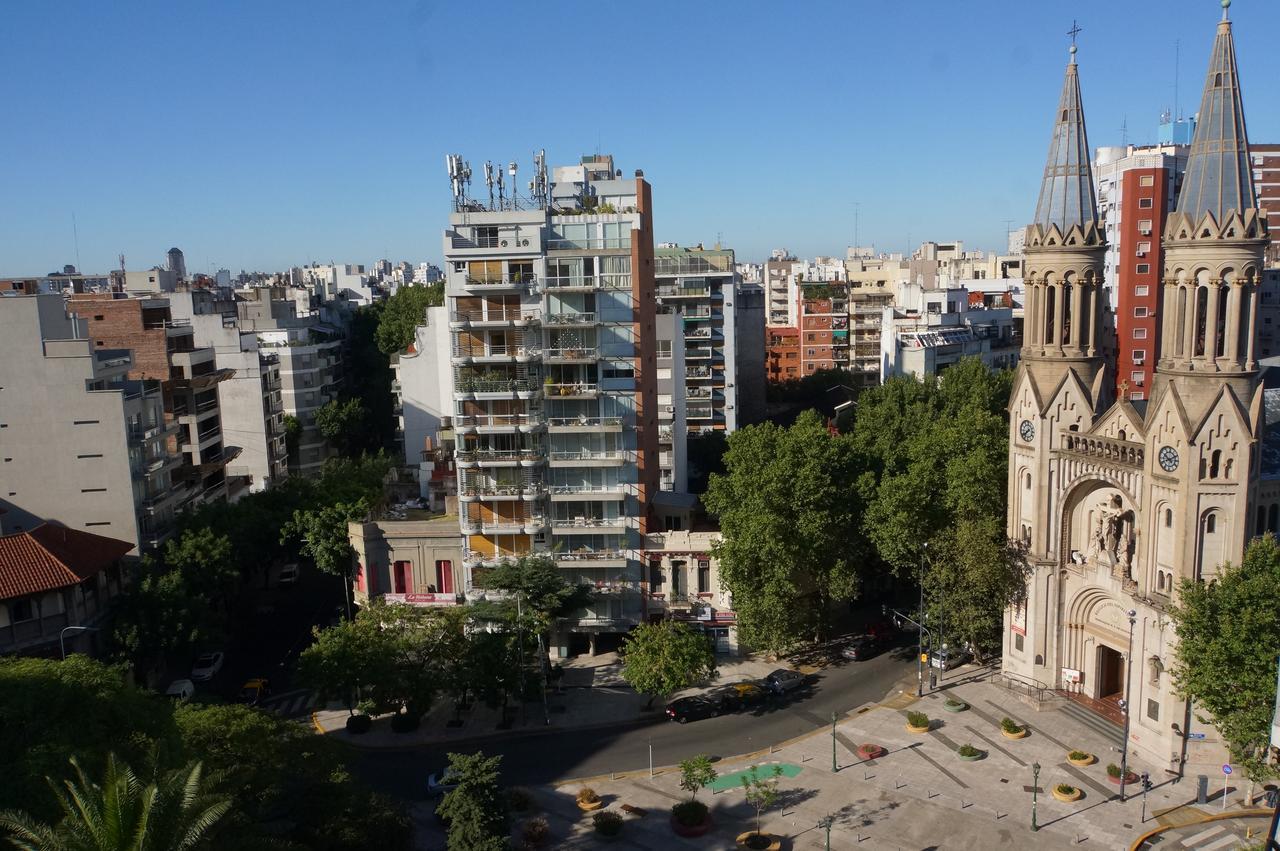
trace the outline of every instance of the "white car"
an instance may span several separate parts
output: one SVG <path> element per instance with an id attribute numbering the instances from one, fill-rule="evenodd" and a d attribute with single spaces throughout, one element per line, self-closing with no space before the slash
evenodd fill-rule
<path id="1" fill-rule="evenodd" d="M 451 776 L 448 766 L 439 773 L 434 773 L 429 776 L 427 785 L 429 796 L 436 797 L 440 797 L 456 788 L 456 783 Z"/>
<path id="2" fill-rule="evenodd" d="M 181 700 L 186 700 L 191 698 L 195 692 L 195 687 L 192 681 L 188 679 L 180 679 L 172 682 L 165 691 L 165 696 Z"/>
<path id="3" fill-rule="evenodd" d="M 299 567 L 295 562 L 282 566 L 278 579 L 278 585 L 291 585 L 297 583 L 299 576 Z"/>
<path id="4" fill-rule="evenodd" d="M 203 654 L 198 658 L 192 668 L 191 679 L 196 682 L 205 682 L 211 680 L 222 668 L 224 661 L 224 652 L 217 651 Z"/>

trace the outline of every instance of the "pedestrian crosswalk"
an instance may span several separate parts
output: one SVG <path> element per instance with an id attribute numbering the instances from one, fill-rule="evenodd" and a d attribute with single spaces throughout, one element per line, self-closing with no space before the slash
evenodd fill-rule
<path id="1" fill-rule="evenodd" d="M 286 718 L 296 717 L 308 713 L 318 705 L 318 696 L 309 689 L 297 689 L 272 696 L 260 704 L 263 709 Z"/>

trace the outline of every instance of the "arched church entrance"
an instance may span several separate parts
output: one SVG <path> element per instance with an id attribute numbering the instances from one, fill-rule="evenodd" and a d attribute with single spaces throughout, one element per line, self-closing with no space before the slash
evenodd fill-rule
<path id="1" fill-rule="evenodd" d="M 1098 645 L 1096 667 L 1097 672 L 1096 685 L 1093 696 L 1099 700 L 1117 703 L 1123 698 L 1124 686 L 1124 668 L 1125 664 L 1122 654 L 1118 651 L 1106 645 Z"/>

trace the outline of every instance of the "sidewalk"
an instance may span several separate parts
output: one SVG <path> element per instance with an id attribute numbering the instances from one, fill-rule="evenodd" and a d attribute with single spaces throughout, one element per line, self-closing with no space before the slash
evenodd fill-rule
<path id="1" fill-rule="evenodd" d="M 1259 810 L 1256 815 L 1243 814 L 1235 815 L 1228 813 L 1226 818 L 1208 816 L 1206 820 L 1184 825 L 1161 828 L 1159 832 L 1145 838 L 1136 848 L 1141 850 L 1152 849 L 1179 851 L 1183 849 L 1200 849 L 1204 851 L 1231 851 L 1238 848 L 1245 848 L 1265 842 L 1266 834 L 1271 822 L 1271 812 Z"/>
<path id="2" fill-rule="evenodd" d="M 835 746 L 839 771 L 832 772 L 832 736 L 824 729 L 755 754 L 725 759 L 717 765 L 724 781 L 698 795 L 710 805 L 716 825 L 708 836 L 687 841 L 674 835 L 668 822 L 671 805 L 684 798 L 675 767 L 611 777 L 588 778 L 534 791 L 541 813 L 550 821 L 553 848 L 588 848 L 603 844 L 593 833 L 591 819 L 578 811 L 573 800 L 578 789 L 588 784 L 616 811 L 624 804 L 646 810 L 645 816 L 626 815 L 624 831 L 613 843 L 625 848 L 730 849 L 737 834 L 752 828 L 752 814 L 733 775 L 753 765 L 783 764 L 782 801 L 763 816 L 764 830 L 787 837 L 791 849 L 822 849 L 825 837 L 818 820 L 832 815 L 832 849 L 1125 849 L 1141 835 L 1165 822 L 1179 824 L 1202 818 L 1194 806 L 1194 782 L 1161 781 L 1164 772 L 1152 772 L 1159 784 L 1148 793 L 1146 823 L 1141 822 L 1141 795 L 1122 804 L 1106 774 L 1109 744 L 1100 734 L 1053 707 L 1035 712 L 995 685 L 978 680 L 954 686 L 918 701 L 913 694 L 900 695 L 847 716 L 838 725 Z M 1193 840 L 1226 851 L 1236 847 L 1231 820 L 1224 829 L 1210 823 L 1196 829 L 1174 828 L 1179 841 Z M 443 848 L 443 835 L 431 825 L 429 805 L 419 807 L 419 848 Z M 911 734 L 905 728 L 906 707 L 928 713 L 934 725 L 928 734 Z M 1029 726 L 1030 735 L 1020 741 L 1003 738 L 998 723 L 1006 715 Z M 1082 788 L 1085 797 L 1075 803 L 1060 803 L 1050 793 L 1060 782 Z M 1041 764 L 1037 801 L 1038 833 L 1031 833 L 1032 763 Z M 1099 760 L 1082 769 L 1068 764 L 1065 754 L 1075 748 L 1095 753 Z M 878 760 L 862 761 L 854 751 L 865 741 L 882 745 L 888 752 Z M 985 752 L 983 760 L 963 762 L 954 751 L 967 742 Z M 958 697 L 971 707 L 955 714 L 942 709 L 944 696 Z M 1172 834 L 1157 847 L 1179 847 Z M 1131 763 L 1133 771 L 1151 770 L 1149 766 Z"/>
<path id="3" fill-rule="evenodd" d="M 526 705 L 527 722 L 518 706 L 513 705 L 507 710 L 514 720 L 506 727 L 500 727 L 500 710 L 475 703 L 457 719 L 452 699 L 443 698 L 424 716 L 418 729 L 407 733 L 396 733 L 390 729 L 390 716 L 377 717 L 370 732 L 351 736 L 344 727 L 350 714 L 345 707 L 334 703 L 311 714 L 312 725 L 318 732 L 361 748 L 403 748 L 540 731 L 622 726 L 653 719 L 652 713 L 645 715 L 641 712 L 649 697 L 637 694 L 621 677 L 621 665 L 614 652 L 593 656 L 579 656 L 564 662 L 564 676 L 559 690 L 548 693 L 545 709 L 541 702 L 531 702 Z M 784 665 L 743 657 L 722 660 L 711 688 L 745 679 L 757 679 Z M 698 693 L 706 688 L 693 688 L 675 695 Z"/>

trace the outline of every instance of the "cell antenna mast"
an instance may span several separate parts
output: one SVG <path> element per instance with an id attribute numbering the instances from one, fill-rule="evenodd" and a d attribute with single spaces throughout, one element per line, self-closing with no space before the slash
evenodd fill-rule
<path id="1" fill-rule="evenodd" d="M 72 212 L 73 226 L 73 236 L 75 252 L 77 262 L 76 267 L 76 271 L 82 273 L 81 262 L 78 240 L 78 229 L 75 211 Z"/>
<path id="2" fill-rule="evenodd" d="M 484 165 L 485 182 L 488 188 L 489 200 L 489 206 L 492 210 L 494 206 L 494 192 L 495 178 L 493 165 L 490 161 L 486 161 Z"/>

